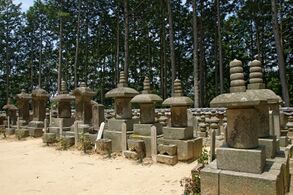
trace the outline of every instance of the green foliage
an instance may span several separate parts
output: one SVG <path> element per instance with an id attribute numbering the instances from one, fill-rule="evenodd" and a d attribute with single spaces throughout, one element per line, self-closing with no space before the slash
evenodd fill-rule
<path id="1" fill-rule="evenodd" d="M 79 144 L 78 149 L 82 150 L 84 153 L 87 153 L 87 151 L 92 149 L 92 145 L 90 139 L 88 138 L 90 137 L 84 134 L 83 132 L 79 138 Z"/>
<path id="2" fill-rule="evenodd" d="M 204 148 L 201 155 L 199 157 L 197 161 L 199 164 L 204 164 L 202 165 L 208 164 L 208 159 L 209 155 L 207 150 L 208 149 Z"/>
<path id="3" fill-rule="evenodd" d="M 60 137 L 58 140 L 57 146 L 57 150 L 68 150 L 70 146 L 70 144 L 66 138 L 64 137 Z"/>

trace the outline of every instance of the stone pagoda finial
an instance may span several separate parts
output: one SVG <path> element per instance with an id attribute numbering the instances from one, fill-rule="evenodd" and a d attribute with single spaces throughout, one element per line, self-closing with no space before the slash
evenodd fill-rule
<path id="1" fill-rule="evenodd" d="M 245 84 L 243 71 L 243 67 L 242 62 L 236 59 L 234 59 L 234 60 L 230 62 L 230 93 L 241 92 L 245 92 L 246 90 Z"/>
<path id="2" fill-rule="evenodd" d="M 26 93 L 25 89 L 21 89 L 21 93 L 23 94 Z"/>
<path id="3" fill-rule="evenodd" d="M 143 88 L 142 94 L 150 94 L 151 93 L 150 88 L 150 81 L 148 77 L 145 77 L 143 85 L 144 85 L 144 90 Z"/>
<path id="4" fill-rule="evenodd" d="M 254 60 L 250 63 L 250 67 L 249 72 L 250 70 L 249 78 L 249 82 L 248 89 L 264 89 L 265 87 L 264 83 L 263 82 L 262 63 L 258 60 Z"/>
<path id="5" fill-rule="evenodd" d="M 66 83 L 67 82 L 63 81 L 61 83 L 61 92 L 59 93 L 63 94 L 67 94 L 67 88 Z"/>
<path id="6" fill-rule="evenodd" d="M 174 82 L 174 92 L 173 97 L 178 97 L 183 96 L 182 88 L 181 83 L 182 82 L 178 79 L 177 78 Z"/>
<path id="7" fill-rule="evenodd" d="M 119 82 L 117 86 L 118 87 L 127 87 L 128 86 L 124 72 L 125 71 L 120 71 L 120 75 Z"/>

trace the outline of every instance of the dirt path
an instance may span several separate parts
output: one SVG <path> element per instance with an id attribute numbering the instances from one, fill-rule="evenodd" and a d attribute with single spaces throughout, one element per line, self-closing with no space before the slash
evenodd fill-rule
<path id="1" fill-rule="evenodd" d="M 92 155 L 85 155 L 78 151 L 58 151 L 52 147 L 47 147 L 43 146 L 41 139 L 29 139 L 25 141 L 7 140 L 0 140 L 0 194 L 82 194 L 112 194 L 116 195 L 121 194 L 182 194 L 183 190 L 179 182 L 183 177 L 190 175 L 190 170 L 195 166 L 195 162 L 191 164 L 179 163 L 175 167 L 159 164 L 145 165 L 137 164 L 136 162 L 119 157 L 112 159 L 105 159 L 101 156 L 96 154 Z"/>

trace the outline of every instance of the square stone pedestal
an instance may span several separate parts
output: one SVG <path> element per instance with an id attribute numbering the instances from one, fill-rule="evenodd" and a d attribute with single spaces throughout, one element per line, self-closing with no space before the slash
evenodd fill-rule
<path id="1" fill-rule="evenodd" d="M 9 128 L 6 128 L 5 131 L 6 136 L 7 135 L 11 135 L 15 134 L 15 128 L 11 128 L 13 127 Z"/>
<path id="2" fill-rule="evenodd" d="M 127 131 L 133 131 L 133 125 L 136 123 L 138 123 L 138 119 L 109 119 L 108 122 L 108 129 L 111 131 L 121 131 L 122 124 L 125 123 L 126 123 L 126 127 Z"/>
<path id="3" fill-rule="evenodd" d="M 254 195 L 284 195 L 284 171 L 282 163 L 275 161 L 271 163 L 266 163 L 264 170 L 264 172 L 260 174 L 223 170 L 217 168 L 217 159 L 212 162 L 213 163 L 207 164 L 205 168 L 201 170 L 200 174 L 201 180 L 201 194 L 218 195 L 241 195 L 245 194 Z"/>
<path id="4" fill-rule="evenodd" d="M 146 156 L 147 157 L 151 157 L 151 136 L 149 136 L 139 135 L 134 133 L 130 135 L 129 138 L 132 139 L 139 139 L 144 141 Z M 157 135 L 157 139 L 162 138 L 162 135 Z"/>
<path id="5" fill-rule="evenodd" d="M 33 137 L 41 137 L 43 134 L 44 123 L 41 121 L 31 121 L 27 127 L 27 128 L 29 131 L 29 135 Z"/>
<path id="6" fill-rule="evenodd" d="M 155 124 L 134 124 L 133 127 L 134 134 L 145 136 L 150 136 L 151 134 L 151 127 L 154 126 L 155 126 L 157 131 L 157 135 L 158 135 L 162 134 L 162 124 L 158 123 L 153 123 Z"/>
<path id="7" fill-rule="evenodd" d="M 112 152 L 121 152 L 122 150 L 121 146 L 122 132 L 120 131 L 114 131 L 108 130 L 104 130 L 103 137 L 104 138 L 113 140 L 112 141 Z M 127 131 L 127 139 L 129 139 L 129 136 L 134 132 L 132 131 Z"/>
<path id="8" fill-rule="evenodd" d="M 185 140 L 193 138 L 193 128 L 191 127 L 163 127 L 163 135 L 164 139 L 182 140 L 184 139 Z"/>
<path id="9" fill-rule="evenodd" d="M 290 141 L 288 137 L 286 136 L 280 136 L 279 139 L 279 146 L 282 147 L 287 147 L 290 143 Z"/>
<path id="10" fill-rule="evenodd" d="M 275 157 L 277 152 L 279 149 L 279 145 L 276 139 L 276 137 L 269 137 L 267 138 L 260 138 L 258 139 L 259 143 L 259 145 L 265 146 L 266 156 L 266 158 L 273 158 Z"/>
<path id="11" fill-rule="evenodd" d="M 179 161 L 183 161 L 194 160 L 196 159 L 201 155 L 202 151 L 202 138 L 196 138 L 185 140 L 179 140 L 171 139 L 159 138 L 158 140 L 158 144 L 165 144 L 163 145 L 173 144 L 177 146 L 177 156 Z M 192 132 L 192 127 L 191 130 Z"/>
<path id="12" fill-rule="evenodd" d="M 242 149 L 230 148 L 225 145 L 223 145 L 216 150 L 217 162 L 217 168 L 223 170 L 252 173 L 258 173 L 258 174 L 262 173 L 265 165 L 265 161 L 266 157 L 265 152 L 265 148 L 262 146 L 257 147 L 259 148 L 253 149 Z"/>

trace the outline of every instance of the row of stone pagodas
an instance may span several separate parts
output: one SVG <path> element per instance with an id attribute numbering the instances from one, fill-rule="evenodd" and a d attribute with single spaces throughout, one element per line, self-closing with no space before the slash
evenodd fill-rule
<path id="1" fill-rule="evenodd" d="M 108 129 L 105 130 L 104 134 L 104 138 L 112 140 L 112 152 L 123 151 L 126 156 L 133 157 L 133 156 L 138 157 L 133 153 L 142 151 L 146 152 L 143 156 L 151 157 L 151 148 L 157 146 L 152 146 L 151 141 L 151 128 L 156 126 L 156 139 L 158 139 L 159 149 L 158 161 L 173 164 L 179 160 L 185 161 L 197 158 L 201 154 L 202 146 L 202 138 L 193 138 L 193 131 L 192 127 L 187 127 L 187 108 L 194 103 L 190 98 L 183 96 L 180 79 L 174 80 L 174 92 L 173 97 L 166 99 L 163 104 L 171 107 L 171 125 L 162 128 L 162 124 L 155 121 L 155 104 L 163 100 L 157 95 L 151 93 L 149 79 L 146 77 L 144 81 L 144 89 L 140 95 L 136 90 L 129 88 L 123 72 L 120 72 L 120 80 L 116 88 L 106 93 L 106 98 L 114 98 L 114 102 L 115 118 L 109 119 L 108 122 Z M 139 118 L 132 118 L 131 104 L 139 104 L 140 108 Z M 123 139 L 122 124 L 125 124 L 126 131 L 124 137 L 125 136 L 128 143 L 125 147 L 129 149 L 124 152 L 123 144 L 124 140 Z M 174 150 L 176 151 L 169 154 L 166 151 Z"/>
<path id="2" fill-rule="evenodd" d="M 238 60 L 233 60 L 230 64 L 230 93 L 220 95 L 214 98 L 210 103 L 210 107 L 226 107 L 227 122 L 226 143 L 216 150 L 216 159 L 209 164 L 200 172 L 201 182 L 201 194 L 243 194 L 244 191 L 247 194 L 284 194 L 288 190 L 289 176 L 288 152 L 280 151 L 275 145 L 275 134 L 269 131 L 269 112 L 270 106 L 278 105 L 279 99 L 272 91 L 264 89 L 264 85 L 262 84 L 260 62 L 258 61 L 253 61 L 251 66 L 250 83 L 247 90 L 246 89 L 244 80 L 242 62 Z"/>
<path id="3" fill-rule="evenodd" d="M 92 99 L 96 92 L 93 91 L 82 82 L 79 87 L 73 90 L 70 95 L 67 90 L 66 83 L 62 80 L 61 87 L 61 92 L 57 96 L 53 98 L 53 102 L 57 102 L 57 117 L 50 117 L 50 124 L 44 135 L 43 140 L 46 143 L 50 143 L 55 142 L 58 137 L 63 137 L 67 141 L 69 145 L 73 145 L 81 134 L 86 134 L 91 140 L 93 144 L 95 140 L 97 135 L 98 129 L 100 125 L 104 120 L 104 106 L 95 102 Z M 75 116 L 72 115 L 72 104 L 75 100 Z M 74 123 L 77 123 L 76 128 Z"/>

